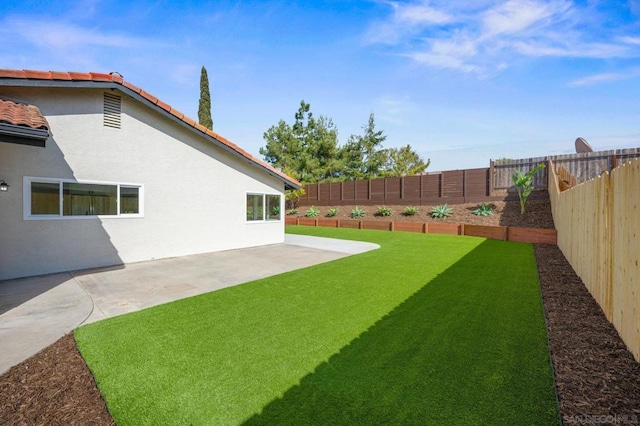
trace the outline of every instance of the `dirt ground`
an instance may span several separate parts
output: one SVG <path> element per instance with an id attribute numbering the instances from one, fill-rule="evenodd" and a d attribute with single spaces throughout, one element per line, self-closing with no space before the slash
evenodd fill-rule
<path id="1" fill-rule="evenodd" d="M 519 202 L 496 201 L 488 203 L 492 208 L 493 214 L 489 216 L 477 216 L 472 212 L 479 207 L 480 203 L 449 205 L 452 210 L 451 217 L 436 219 L 431 217 L 430 211 L 433 206 L 416 206 L 419 212 L 413 216 L 403 215 L 406 205 L 384 205 L 393 210 L 392 216 L 380 216 L 376 215 L 379 206 L 357 206 L 365 211 L 365 215 L 361 220 L 417 222 L 460 223 L 477 225 L 498 226 L 512 226 L 516 227 L 554 229 L 549 200 L 530 200 L 526 206 L 526 213 L 521 215 Z M 335 218 L 340 219 L 351 219 L 350 215 L 355 206 L 319 206 L 320 217 L 325 217 L 330 207 L 335 207 L 339 211 Z M 298 214 L 289 217 L 304 217 L 309 207 L 298 207 Z"/>
<path id="2" fill-rule="evenodd" d="M 548 245 L 536 245 L 535 250 L 546 317 L 552 363 L 554 369 L 561 417 L 566 424 L 640 424 L 640 367 L 557 247 Z M 0 425 L 67 425 L 72 424 L 114 425 L 91 374 L 79 353 L 72 336 L 67 335 L 49 347 L 0 376 Z M 447 222 L 543 228 L 553 228 L 549 201 L 533 201 L 528 204 L 526 214 L 521 216 L 518 202 L 494 202 L 494 215 L 487 217 L 476 217 L 470 212 L 477 204 L 452 206 L 455 212 Z M 395 210 L 393 220 L 429 221 L 428 209 L 421 206 L 419 215 L 405 217 L 400 214 L 406 206 L 388 206 Z M 389 220 L 388 217 L 376 218 L 374 206 L 367 208 L 367 220 Z M 341 207 L 340 217 L 347 218 L 352 209 Z M 329 208 L 321 208 L 323 214 Z"/>

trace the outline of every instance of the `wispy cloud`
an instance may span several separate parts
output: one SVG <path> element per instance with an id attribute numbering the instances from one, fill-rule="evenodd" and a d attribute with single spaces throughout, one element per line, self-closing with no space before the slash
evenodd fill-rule
<path id="1" fill-rule="evenodd" d="M 9 17 L 2 20 L 0 34 L 10 35 L 14 40 L 18 38 L 36 47 L 59 50 L 71 50 L 86 47 L 133 48 L 147 47 L 158 44 L 157 42 L 142 38 L 120 33 L 104 31 L 99 28 L 88 28 L 62 21 L 56 21 L 49 19 L 34 19 L 19 17 Z"/>
<path id="2" fill-rule="evenodd" d="M 635 67 L 621 72 L 600 73 L 578 79 L 571 82 L 567 85 L 574 87 L 590 86 L 617 81 L 625 80 L 640 77 L 640 68 Z"/>
<path id="3" fill-rule="evenodd" d="M 610 58 L 639 56 L 640 37 L 617 33 L 612 29 L 593 28 L 594 18 L 585 19 L 590 11 L 567 0 L 498 0 L 474 2 L 472 7 L 456 1 L 423 0 L 406 2 L 389 2 L 391 12 L 385 20 L 372 24 L 365 36 L 368 43 L 382 43 L 395 47 L 399 54 L 410 58 L 419 64 L 469 73 L 485 74 L 495 72 L 507 67 L 520 57 Z"/>

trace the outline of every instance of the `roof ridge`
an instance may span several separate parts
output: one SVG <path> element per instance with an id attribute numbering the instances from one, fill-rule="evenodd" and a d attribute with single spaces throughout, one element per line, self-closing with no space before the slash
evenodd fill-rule
<path id="1" fill-rule="evenodd" d="M 279 170 L 262 160 L 252 155 L 216 132 L 203 126 L 170 105 L 162 101 L 153 95 L 134 85 L 125 80 L 119 73 L 115 72 L 108 73 L 90 72 L 65 72 L 55 71 L 25 70 L 0 69 L 0 79 L 19 79 L 36 80 L 67 81 L 112 82 L 134 92 L 155 106 L 165 111 L 196 130 L 213 139 L 251 161 L 277 175 L 281 178 L 297 186 L 303 186 L 300 182 Z"/>

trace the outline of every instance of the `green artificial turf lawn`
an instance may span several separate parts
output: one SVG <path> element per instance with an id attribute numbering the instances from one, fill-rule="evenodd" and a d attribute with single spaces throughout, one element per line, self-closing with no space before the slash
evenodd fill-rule
<path id="1" fill-rule="evenodd" d="M 75 337 L 117 424 L 423 424 L 559 424 L 557 406 L 534 255 L 531 245 L 467 237 L 325 228 L 289 227 L 286 232 L 369 241 L 379 244 L 381 249 L 86 325 L 76 330 Z"/>

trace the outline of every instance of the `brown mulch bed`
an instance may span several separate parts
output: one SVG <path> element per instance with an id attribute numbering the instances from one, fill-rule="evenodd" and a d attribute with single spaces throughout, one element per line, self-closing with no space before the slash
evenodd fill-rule
<path id="1" fill-rule="evenodd" d="M 561 414 L 565 424 L 640 424 L 640 365 L 634 359 L 616 332 L 557 247 L 548 245 L 536 245 L 535 249 L 547 322 L 547 326 Z M 72 336 L 68 335 L 39 353 L 0 376 L 0 425 L 69 424 L 114 425 L 92 377 L 78 351 Z M 449 220 L 453 223 L 549 228 L 554 228 L 548 201 L 530 201 L 527 206 L 527 215 L 521 217 L 518 202 L 494 202 L 495 212 L 493 216 L 477 218 L 468 210 L 476 208 L 478 204 L 453 206 L 455 214 Z M 427 207 L 422 206 L 418 217 L 393 216 L 393 220 L 408 220 L 427 221 Z M 373 216 L 376 206 L 367 207 L 367 219 L 390 220 Z M 341 207 L 341 213 L 347 219 L 350 208 Z M 407 206 L 391 206 L 398 214 Z M 327 208 L 320 209 L 324 214 Z"/>
<path id="2" fill-rule="evenodd" d="M 365 211 L 365 215 L 361 220 L 387 221 L 452 223 L 457 224 L 463 223 L 467 224 L 493 226 L 510 226 L 528 228 L 535 228 L 554 229 L 549 200 L 530 200 L 526 206 L 526 215 L 521 215 L 519 202 L 492 201 L 488 203 L 492 208 L 493 214 L 485 217 L 473 215 L 473 210 L 477 209 L 481 203 L 449 205 L 452 209 L 452 213 L 450 217 L 439 219 L 431 218 L 430 211 L 433 206 L 417 206 L 418 214 L 406 217 L 403 213 L 407 205 L 384 205 L 393 210 L 393 214 L 389 216 L 379 216 L 375 214 L 379 206 L 357 206 Z M 340 211 L 334 218 L 343 220 L 351 219 L 350 215 L 355 206 L 317 206 L 321 217 L 325 217 L 331 207 L 336 207 Z M 302 206 L 297 209 L 298 213 L 292 217 L 304 217 L 310 206 Z"/>
<path id="3" fill-rule="evenodd" d="M 547 245 L 535 245 L 535 250 L 547 323 L 549 341 L 556 381 L 560 408 L 565 424 L 640 424 L 640 364 L 636 362 L 611 323 L 607 321 L 603 312 L 557 246 Z"/>
<path id="4" fill-rule="evenodd" d="M 98 390 L 92 375 L 79 352 L 72 334 L 68 334 L 52 345 L 20 364 L 13 367 L 0 377 L 0 425 L 113 425 L 114 423 Z"/>

